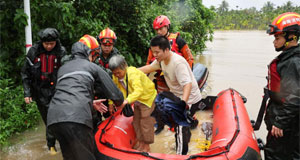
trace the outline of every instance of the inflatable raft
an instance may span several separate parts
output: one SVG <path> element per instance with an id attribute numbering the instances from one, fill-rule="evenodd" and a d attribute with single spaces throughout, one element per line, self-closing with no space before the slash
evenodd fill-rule
<path id="1" fill-rule="evenodd" d="M 170 160 L 198 160 L 202 159 L 213 160 L 257 160 L 261 159 L 260 150 L 252 127 L 241 95 L 233 89 L 228 89 L 219 93 L 213 105 L 213 120 L 212 141 L 208 150 L 203 152 L 191 155 L 178 155 L 172 154 L 152 153 L 142 152 L 132 149 L 135 138 L 135 135 L 132 123 L 133 118 L 120 115 L 120 111 L 117 112 L 112 116 L 107 119 L 98 126 L 98 130 L 95 135 L 95 139 L 97 147 L 97 159 L 106 160 L 112 160 L 116 159 L 127 160 L 139 160 L 137 159 L 150 160 L 154 159 L 159 160 L 163 159 Z"/>

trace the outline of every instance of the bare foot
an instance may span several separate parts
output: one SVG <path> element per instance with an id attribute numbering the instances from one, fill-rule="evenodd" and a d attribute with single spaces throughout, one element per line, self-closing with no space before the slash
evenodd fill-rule
<path id="1" fill-rule="evenodd" d="M 145 146 L 144 142 L 140 141 L 139 140 L 139 144 L 140 144 L 138 148 L 137 149 L 138 151 L 142 151 L 144 148 L 144 144 Z"/>
<path id="2" fill-rule="evenodd" d="M 140 147 L 140 141 L 136 140 L 135 145 L 134 143 L 133 149 L 137 149 L 136 150 Z"/>
<path id="3" fill-rule="evenodd" d="M 142 152 L 150 152 L 150 145 L 149 144 L 145 144 L 144 142 L 144 148 L 143 146 Z"/>

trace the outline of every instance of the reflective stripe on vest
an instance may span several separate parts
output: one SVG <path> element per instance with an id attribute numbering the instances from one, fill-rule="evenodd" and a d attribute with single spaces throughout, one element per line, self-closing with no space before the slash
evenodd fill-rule
<path id="1" fill-rule="evenodd" d="M 169 34 L 168 39 L 170 43 L 171 47 L 171 51 L 172 51 L 176 53 L 181 56 L 182 56 L 184 55 L 180 52 L 177 42 L 176 44 L 176 40 L 179 34 L 179 32 L 175 33 L 170 33 L 170 36 Z"/>
<path id="2" fill-rule="evenodd" d="M 270 64 L 268 70 L 268 89 L 274 92 L 279 92 L 280 90 L 280 76 L 278 72 L 277 71 L 277 65 L 278 59 L 274 59 Z"/>

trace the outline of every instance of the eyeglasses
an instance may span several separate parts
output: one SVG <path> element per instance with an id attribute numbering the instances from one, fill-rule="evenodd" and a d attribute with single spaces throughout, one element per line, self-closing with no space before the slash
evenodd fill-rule
<path id="1" fill-rule="evenodd" d="M 102 39 L 101 41 L 101 45 L 102 44 L 106 46 L 109 46 L 114 44 L 114 43 L 113 39 Z"/>

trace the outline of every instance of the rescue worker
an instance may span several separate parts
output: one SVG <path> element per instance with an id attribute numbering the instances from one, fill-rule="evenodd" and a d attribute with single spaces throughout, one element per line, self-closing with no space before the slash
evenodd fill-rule
<path id="1" fill-rule="evenodd" d="M 103 69 L 111 75 L 112 74 L 110 70 L 109 69 L 109 61 L 112 56 L 116 55 L 120 54 L 119 53 L 118 49 L 114 47 L 117 39 L 117 37 L 114 31 L 109 28 L 105 28 L 107 29 L 102 30 L 97 37 L 97 40 L 101 47 L 100 54 L 98 58 L 96 59 L 95 63 L 101 66 L 102 68 Z"/>
<path id="2" fill-rule="evenodd" d="M 274 47 L 277 52 L 282 52 L 268 65 L 268 84 L 267 86 L 270 99 L 268 103 L 264 120 L 268 130 L 267 141 L 264 150 L 265 160 L 293 160 L 300 159 L 299 148 L 299 119 L 300 97 L 300 47 L 298 42 L 300 33 L 300 14 L 292 12 L 288 12 L 282 14 L 275 18 L 267 32 L 270 35 L 274 35 L 275 40 L 273 41 Z"/>
<path id="3" fill-rule="evenodd" d="M 171 51 L 176 53 L 184 57 L 188 63 L 191 69 L 192 69 L 193 65 L 193 60 L 194 62 L 193 56 L 187 44 L 182 37 L 181 37 L 179 32 L 175 33 L 170 33 L 170 27 L 171 23 L 167 16 L 163 15 L 160 15 L 155 18 L 153 22 L 153 27 L 157 34 L 158 35 L 165 36 L 169 40 L 171 48 Z M 147 65 L 153 62 L 155 59 L 151 50 L 152 49 L 149 49 L 147 61 Z"/>
<path id="4" fill-rule="evenodd" d="M 157 93 L 156 92 L 154 84 L 145 74 L 136 68 L 131 66 L 129 68 L 125 59 L 122 55 L 118 55 L 112 57 L 109 62 L 109 67 L 112 71 L 113 75 L 113 80 L 114 82 L 122 92 L 125 99 L 123 103 L 118 109 L 122 109 L 127 104 L 134 104 L 133 126 L 136 134 L 137 140 L 135 148 L 140 151 L 146 152 L 150 152 L 150 144 L 154 142 L 154 127 L 155 119 L 151 115 L 155 107 L 154 101 Z M 110 105 L 109 111 L 112 113 L 114 108 Z"/>
<path id="5" fill-rule="evenodd" d="M 181 56 L 172 52 L 170 48 L 169 41 L 165 36 L 158 35 L 152 39 L 150 44 L 152 52 L 156 59 L 149 65 L 144 66 L 138 69 L 147 74 L 155 71 L 160 69 L 164 73 L 166 82 L 170 89 L 170 92 L 184 101 L 187 105 L 187 109 L 199 105 L 202 98 L 198 85 L 190 67 L 186 60 Z M 177 154 L 183 155 L 187 154 L 188 150 L 188 142 L 189 144 L 191 134 L 189 126 L 175 125 L 176 151 Z"/>
<path id="6" fill-rule="evenodd" d="M 97 37 L 97 40 L 101 47 L 100 54 L 99 56 L 94 62 L 100 66 L 103 69 L 111 76 L 112 76 L 112 73 L 110 69 L 109 68 L 109 61 L 111 57 L 115 55 L 119 55 L 119 53 L 118 49 L 114 47 L 117 39 L 117 37 L 114 31 L 109 28 L 105 28 L 107 29 L 102 30 Z M 100 123 L 102 120 L 102 115 L 98 112 L 97 111 L 97 116 L 98 122 L 95 123 Z M 102 114 L 104 118 L 108 118 L 111 115 L 110 112 L 106 112 Z M 100 98 L 101 100 L 101 93 L 95 93 L 96 98 Z M 109 106 L 108 101 L 107 101 L 103 103 L 106 104 L 104 105 Z"/>
<path id="7" fill-rule="evenodd" d="M 50 101 L 54 93 L 57 77 L 57 72 L 61 65 L 61 60 L 64 55 L 66 55 L 66 50 L 61 44 L 59 38 L 59 32 L 54 28 L 46 28 L 38 33 L 40 40 L 31 47 L 28 52 L 26 58 L 24 65 L 21 71 L 22 81 L 23 79 L 24 97 L 25 103 L 28 104 L 35 100 L 39 111 L 45 125 L 47 124 L 47 113 L 49 106 Z M 46 136 L 48 149 L 50 150 L 51 154 L 56 154 L 55 143 L 55 139 L 51 133 L 46 128 Z"/>
<path id="8" fill-rule="evenodd" d="M 158 35 L 165 36 L 169 40 L 171 48 L 171 51 L 176 53 L 184 57 L 188 63 L 191 69 L 193 68 L 193 62 L 194 60 L 190 50 L 187 44 L 182 37 L 181 37 L 179 32 L 175 33 L 170 33 L 170 27 L 171 23 L 168 17 L 164 15 L 160 15 L 155 18 L 153 22 L 153 27 L 157 34 Z M 166 84 L 163 74 L 161 70 L 157 70 L 155 75 L 155 79 L 154 81 L 156 85 L 156 88 L 158 92 L 159 93 L 163 91 L 167 91 L 170 89 L 169 88 Z M 155 114 L 157 121 L 157 128 L 155 132 L 155 134 L 159 134 L 164 128 L 164 124 L 163 123 L 160 119 L 161 116 L 157 113 Z M 152 49 L 149 49 L 148 54 L 148 56 L 146 64 L 148 65 L 152 63 L 155 59 L 151 50 Z"/>
<path id="9" fill-rule="evenodd" d="M 123 100 L 122 94 L 112 81 L 109 75 L 105 71 L 95 64 L 91 62 L 97 58 L 99 49 L 99 45 L 96 39 L 89 35 L 84 35 L 79 41 L 73 44 L 72 49 L 72 59 L 64 64 L 58 71 L 58 78 L 56 87 L 56 91 L 50 103 L 47 120 L 48 129 L 52 131 L 59 142 L 63 157 L 66 160 L 95 160 L 94 152 L 95 146 L 93 130 L 92 109 L 93 105 L 97 110 L 102 112 L 98 105 L 102 105 L 100 100 L 93 103 L 94 95 L 94 87 L 97 83 L 99 92 L 103 93 L 103 97 L 113 100 L 117 106 L 122 104 Z"/>

